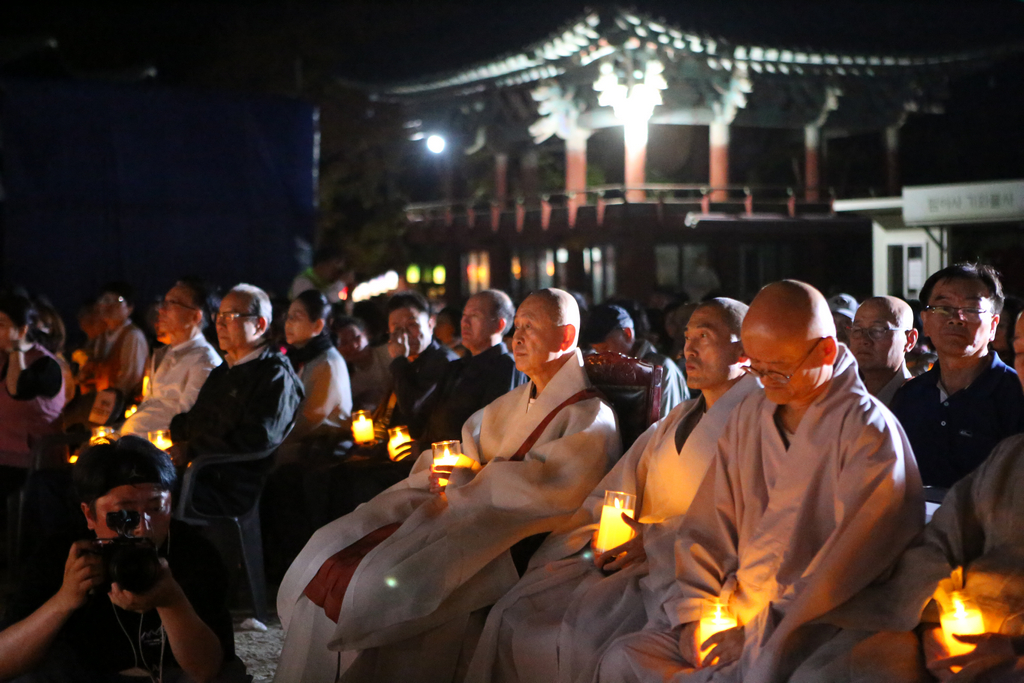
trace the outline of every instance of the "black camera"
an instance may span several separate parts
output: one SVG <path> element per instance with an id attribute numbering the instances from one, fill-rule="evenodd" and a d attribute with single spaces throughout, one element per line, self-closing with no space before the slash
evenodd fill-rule
<path id="1" fill-rule="evenodd" d="M 117 538 L 97 540 L 97 545 L 102 556 L 108 584 L 115 582 L 124 590 L 134 593 L 144 593 L 155 585 L 160 575 L 161 568 L 156 547 L 149 538 L 132 536 L 132 531 L 140 525 L 141 517 L 138 511 L 122 510 L 106 514 L 107 526 L 118 533 Z"/>

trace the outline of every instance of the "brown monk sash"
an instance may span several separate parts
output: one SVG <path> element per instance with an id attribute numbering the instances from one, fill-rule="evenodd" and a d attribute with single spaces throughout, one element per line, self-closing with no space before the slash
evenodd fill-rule
<path id="1" fill-rule="evenodd" d="M 524 459 L 526 454 L 531 450 L 545 430 L 553 420 L 564 408 L 587 399 L 596 398 L 601 396 L 600 392 L 596 389 L 592 388 L 587 388 L 571 396 L 552 410 L 537 426 L 516 452 L 510 459 L 510 461 L 520 461 Z"/>
<path id="2" fill-rule="evenodd" d="M 394 523 L 375 530 L 349 546 L 327 559 L 305 589 L 304 594 L 311 602 L 323 608 L 328 618 L 337 623 L 344 596 L 359 564 L 372 550 L 398 530 L 402 523 Z M 557 415 L 565 408 L 581 401 L 601 396 L 597 389 L 589 388 L 578 392 L 556 407 L 543 419 L 510 459 L 510 461 L 522 461 Z"/>

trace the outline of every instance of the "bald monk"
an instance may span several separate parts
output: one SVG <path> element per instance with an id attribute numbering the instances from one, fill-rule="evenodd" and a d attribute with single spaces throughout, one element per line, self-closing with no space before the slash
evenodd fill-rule
<path id="1" fill-rule="evenodd" d="M 789 280 L 765 286 L 753 301 L 743 324 L 741 339 L 753 373 L 760 378 L 765 392 L 749 395 L 731 415 L 712 466 L 694 498 L 676 540 L 676 580 L 674 593 L 663 606 L 671 628 L 652 628 L 618 640 L 606 651 L 597 674 L 599 681 L 741 681 L 751 683 L 786 680 L 794 658 L 813 642 L 817 632 L 807 624 L 852 596 L 887 569 L 923 525 L 924 507 L 920 480 L 909 444 L 894 416 L 865 390 L 848 349 L 837 342 L 833 320 L 823 296 L 810 285 Z M 711 598 L 727 602 L 740 624 L 698 643 L 695 638 L 703 604 Z M 698 647 L 707 650 L 700 660 Z"/>
<path id="2" fill-rule="evenodd" d="M 999 443 L 983 464 L 952 487 L 923 533 L 902 556 L 892 577 L 865 590 L 820 620 L 819 628 L 844 627 L 833 639 L 815 651 L 793 676 L 794 683 L 825 681 L 832 683 L 915 683 L 934 680 L 995 683 L 1024 681 L 1024 525 L 1024 497 L 1024 435 L 1015 435 Z M 940 605 L 949 603 L 949 592 L 958 589 L 982 610 L 986 634 L 961 640 L 977 644 L 976 650 L 950 659 L 939 625 Z M 1014 345 L 1019 365 L 1024 366 L 1024 317 L 1016 322 Z M 953 666 L 964 668 L 954 675 Z"/>
<path id="3" fill-rule="evenodd" d="M 735 300 L 722 298 L 706 301 L 697 307 L 684 330 L 687 385 L 702 392 L 701 398 L 683 402 L 643 434 L 590 495 L 571 521 L 547 538 L 538 551 L 522 581 L 492 608 L 467 676 L 467 683 L 503 682 L 590 681 L 601 652 L 616 636 L 640 630 L 650 617 L 644 605 L 660 608 L 659 594 L 674 581 L 674 533 L 707 470 L 729 414 L 748 393 L 761 391 L 753 377 L 743 377 L 746 360 L 740 341 L 740 329 L 747 306 Z M 636 538 L 596 556 L 592 548 L 606 490 L 629 492 L 637 496 Z"/>
<path id="4" fill-rule="evenodd" d="M 484 617 L 483 610 L 498 600 L 520 578 L 509 551 L 517 542 L 564 525 L 622 452 L 613 410 L 590 386 L 577 345 L 580 312 L 574 299 L 563 290 L 547 289 L 532 293 L 516 311 L 512 348 L 517 368 L 531 379 L 468 418 L 461 433 L 464 456 L 452 472 L 443 496 L 438 493 L 437 474 L 431 475 L 431 452 L 423 452 L 406 479 L 316 533 L 288 571 L 278 595 L 278 611 L 287 633 L 275 680 L 287 683 L 333 681 L 339 670 L 343 681 L 450 682 L 467 663 Z"/>
<path id="5" fill-rule="evenodd" d="M 861 377 L 868 391 L 888 407 L 898 389 L 912 377 L 905 363 L 905 356 L 916 344 L 918 333 L 913 324 L 913 312 L 906 302 L 896 297 L 883 296 L 866 299 L 858 308 L 849 331 L 851 350 L 858 363 Z"/>

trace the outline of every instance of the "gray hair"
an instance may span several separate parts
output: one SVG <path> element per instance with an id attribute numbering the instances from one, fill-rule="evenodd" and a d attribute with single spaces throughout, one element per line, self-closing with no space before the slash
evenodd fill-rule
<path id="1" fill-rule="evenodd" d="M 272 306 L 270 299 L 266 292 L 260 288 L 246 283 L 240 283 L 231 288 L 228 294 L 234 294 L 243 297 L 247 300 L 248 313 L 264 318 L 268 327 L 272 321 L 273 317 Z"/>

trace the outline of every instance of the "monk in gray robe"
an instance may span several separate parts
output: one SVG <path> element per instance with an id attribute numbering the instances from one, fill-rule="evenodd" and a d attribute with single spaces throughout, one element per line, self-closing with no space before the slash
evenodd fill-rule
<path id="1" fill-rule="evenodd" d="M 834 323 L 824 298 L 815 288 L 792 280 L 766 286 L 755 298 L 744 321 L 741 339 L 753 373 L 759 377 L 765 391 L 749 395 L 732 413 L 711 468 L 691 504 L 677 536 L 675 593 L 663 607 L 670 623 L 619 639 L 604 653 L 597 675 L 599 681 L 731 681 L 750 683 L 784 680 L 790 672 L 790 652 L 801 650 L 817 633 L 806 625 L 848 599 L 894 564 L 901 550 L 922 527 L 924 510 L 921 483 L 909 444 L 893 415 L 868 393 L 860 379 L 851 353 L 836 340 Z M 697 642 L 703 606 L 712 599 L 729 608 L 739 624 Z"/>
<path id="2" fill-rule="evenodd" d="M 686 327 L 685 357 L 689 387 L 702 390 L 702 397 L 682 403 L 644 433 L 592 493 L 567 526 L 550 535 L 538 551 L 522 581 L 493 607 L 471 664 L 468 683 L 504 682 L 589 681 L 602 651 L 617 636 L 639 630 L 651 619 L 659 618 L 663 591 L 674 582 L 674 534 L 713 458 L 716 445 L 731 411 L 750 391 L 760 391 L 753 377 L 744 377 L 743 366 L 746 362 L 739 336 L 746 305 L 732 299 L 714 299 L 700 304 Z M 595 557 L 591 542 L 602 512 L 605 491 L 629 492 L 637 497 L 636 520 L 624 518 L 637 532 L 632 540 Z"/>
<path id="3" fill-rule="evenodd" d="M 319 530 L 289 569 L 278 594 L 278 610 L 287 634 L 275 679 L 284 683 L 334 681 L 339 670 L 343 681 L 415 683 L 450 682 L 467 664 L 487 607 L 496 602 L 519 578 L 509 551 L 521 539 L 553 530 L 566 522 L 622 453 L 614 413 L 589 383 L 577 345 L 579 313 L 575 300 L 565 291 L 550 289 L 532 293 L 517 310 L 512 348 L 518 368 L 531 380 L 474 414 L 463 427 L 460 465 L 444 473 L 450 480 L 441 496 L 430 452 L 423 452 L 408 478 L 347 515 Z"/>
<path id="4" fill-rule="evenodd" d="M 840 626 L 844 629 L 810 655 L 794 675 L 793 682 L 915 683 L 938 680 L 960 683 L 1024 681 L 1024 434 L 1004 439 L 979 468 L 952 487 L 920 537 L 906 550 L 891 578 L 872 586 L 818 621 L 820 631 Z M 980 608 L 986 634 L 960 637 L 961 642 L 978 644 L 974 651 L 951 658 L 940 627 L 940 610 L 952 606 L 951 592 L 956 591 Z M 1024 360 L 1024 317 L 1016 322 L 1015 351 Z"/>

